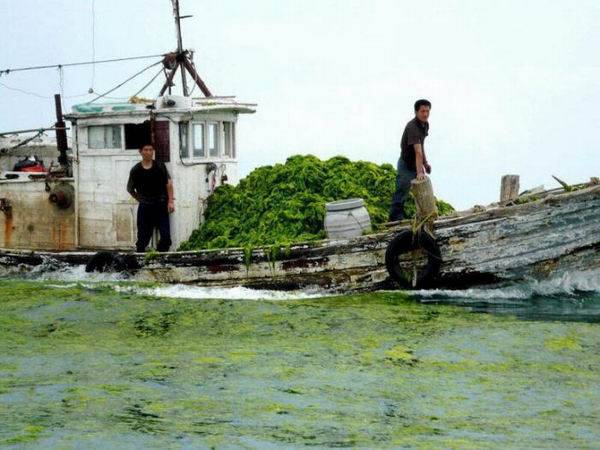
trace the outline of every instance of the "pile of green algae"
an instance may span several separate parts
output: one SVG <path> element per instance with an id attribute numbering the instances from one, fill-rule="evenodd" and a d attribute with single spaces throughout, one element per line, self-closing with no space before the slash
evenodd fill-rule
<path id="1" fill-rule="evenodd" d="M 204 222 L 178 249 L 182 250 L 273 245 L 283 245 L 325 238 L 324 224 L 325 204 L 331 201 L 353 198 L 363 198 L 375 229 L 387 221 L 392 197 L 395 190 L 396 171 L 391 164 L 378 165 L 371 162 L 359 161 L 354 162 L 340 155 L 325 161 L 311 155 L 298 155 L 288 158 L 284 164 L 260 167 L 254 170 L 236 186 L 226 185 L 219 187 L 209 199 Z M 446 202 L 438 200 L 438 209 L 442 216 L 455 210 Z M 405 206 L 407 218 L 413 217 L 415 209 L 414 202 L 411 196 Z"/>
<path id="2" fill-rule="evenodd" d="M 573 448 L 594 447 L 599 441 L 600 332 L 597 324 L 517 321 L 513 318 L 470 313 L 459 307 L 421 304 L 398 292 L 284 301 L 210 300 L 197 301 L 155 297 L 128 284 L 63 285 L 44 282 L 0 281 L 0 445 L 42 448 L 289 448 L 312 446 L 322 448 L 389 448 L 408 447 L 431 448 Z"/>

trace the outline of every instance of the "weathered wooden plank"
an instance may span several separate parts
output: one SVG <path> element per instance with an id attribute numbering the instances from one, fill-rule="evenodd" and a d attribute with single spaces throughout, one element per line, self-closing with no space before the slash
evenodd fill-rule
<path id="1" fill-rule="evenodd" d="M 411 190 L 415 199 L 416 211 L 416 219 L 417 225 L 422 227 L 432 234 L 433 230 L 433 222 L 438 216 L 437 206 L 430 178 L 427 177 L 421 180 L 416 179 L 411 182 Z"/>
<path id="2" fill-rule="evenodd" d="M 519 195 L 519 175 L 504 175 L 501 180 L 501 184 L 500 201 L 503 204 L 516 199 Z"/>

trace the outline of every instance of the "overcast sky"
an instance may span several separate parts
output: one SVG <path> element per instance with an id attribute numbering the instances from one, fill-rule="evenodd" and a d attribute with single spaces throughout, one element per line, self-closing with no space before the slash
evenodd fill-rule
<path id="1" fill-rule="evenodd" d="M 460 208 L 497 201 L 501 174 L 521 174 L 521 187 L 555 186 L 552 174 L 574 183 L 600 174 L 600 1 L 457 0 L 439 1 L 365 0 L 219 0 L 181 0 L 181 13 L 195 15 L 183 24 L 184 46 L 195 50 L 195 62 L 201 76 L 215 95 L 237 95 L 239 100 L 259 103 L 256 115 L 239 117 L 238 152 L 242 176 L 256 166 L 281 162 L 294 153 L 310 153 L 325 158 L 339 154 L 355 159 L 396 164 L 403 127 L 413 116 L 412 103 L 421 96 L 431 100 L 430 133 L 424 148 L 433 167 L 432 179 L 436 194 Z M 2 0 L 0 69 L 91 60 L 94 34 L 96 59 L 164 53 L 176 47 L 170 0 L 23 0 Z M 53 100 L 9 90 L 6 86 L 49 97 L 60 91 L 60 77 L 56 68 L 41 71 L 19 72 L 0 77 L 0 131 L 48 125 L 53 122 Z M 88 88 L 103 93 L 153 61 L 144 60 L 125 63 L 96 65 L 94 75 L 91 67 L 64 69 L 63 88 L 67 106 L 89 100 Z M 111 95 L 127 97 L 141 88 L 155 73 L 151 70 Z M 151 98 L 160 88 L 160 79 L 143 93 Z M 92 33 L 92 4 L 95 11 L 95 33 Z"/>

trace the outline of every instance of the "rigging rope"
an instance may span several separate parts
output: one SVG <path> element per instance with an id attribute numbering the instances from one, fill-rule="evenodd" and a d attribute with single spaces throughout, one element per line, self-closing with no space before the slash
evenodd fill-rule
<path id="1" fill-rule="evenodd" d="M 153 76 L 151 80 L 147 83 L 139 90 L 134 94 L 133 93 L 132 97 L 136 97 L 137 96 L 149 86 L 163 71 L 163 70 L 162 66 L 157 73 Z"/>
<path id="2" fill-rule="evenodd" d="M 43 69 L 62 67 L 69 67 L 85 65 L 124 61 L 142 59 L 147 59 L 161 57 L 161 58 L 167 54 L 157 54 L 153 55 L 149 55 L 130 57 L 112 59 L 96 61 L 90 61 L 73 63 L 36 66 L 25 67 L 13 69 L 6 69 L 0 70 L 0 76 L 4 74 L 8 74 L 12 72 Z"/>
<path id="3" fill-rule="evenodd" d="M 7 89 L 19 92 L 24 94 L 33 96 L 44 99 L 51 99 L 55 97 L 51 96 L 43 95 L 37 93 L 9 86 L 2 82 L 0 82 L 0 86 L 1 86 Z M 88 93 L 84 93 L 82 94 L 67 96 L 63 98 L 68 99 L 82 97 L 89 95 Z M 108 97 L 106 98 L 110 98 L 112 97 Z"/>
<path id="4" fill-rule="evenodd" d="M 51 96 L 45 96 L 32 92 L 17 88 L 12 87 L 0 82 L 0 85 L 7 89 L 23 93 L 29 95 L 35 96 L 36 97 L 45 99 L 52 98 Z"/>
<path id="5" fill-rule="evenodd" d="M 92 103 L 101 98 L 113 92 L 125 84 L 141 74 L 152 67 L 162 63 L 162 60 L 161 60 L 146 67 L 140 71 L 130 77 L 115 87 L 104 93 L 100 95 L 88 102 L 86 103 Z"/>

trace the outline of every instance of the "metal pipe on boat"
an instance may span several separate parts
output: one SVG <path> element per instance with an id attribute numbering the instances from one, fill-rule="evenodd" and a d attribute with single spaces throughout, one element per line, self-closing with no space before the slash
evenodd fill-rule
<path id="1" fill-rule="evenodd" d="M 59 152 L 58 162 L 64 167 L 68 167 L 67 151 L 68 147 L 67 138 L 65 127 L 66 127 L 65 123 L 63 119 L 61 102 L 61 98 L 60 94 L 55 94 L 54 99 L 55 99 L 56 121 L 55 125 L 56 131 L 57 148 Z"/>

